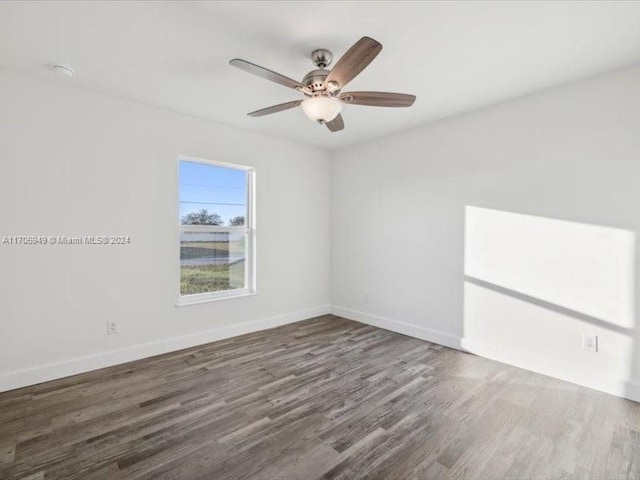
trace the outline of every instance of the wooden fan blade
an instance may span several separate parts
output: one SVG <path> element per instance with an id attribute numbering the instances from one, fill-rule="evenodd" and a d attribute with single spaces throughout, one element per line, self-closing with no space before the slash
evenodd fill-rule
<path id="1" fill-rule="evenodd" d="M 297 89 L 301 89 L 305 87 L 299 82 L 263 67 L 241 59 L 234 59 L 229 62 L 231 65 L 258 76 L 290 88 Z"/>
<path id="2" fill-rule="evenodd" d="M 365 36 L 356 42 L 337 62 L 327 77 L 325 82 L 337 82 L 338 88 L 342 88 L 368 66 L 375 57 L 379 54 L 382 49 L 382 45 L 374 39 Z"/>
<path id="3" fill-rule="evenodd" d="M 275 113 L 297 107 L 299 105 L 302 103 L 302 100 L 298 100 L 296 101 L 288 102 L 272 106 L 252 112 L 246 115 L 254 117 L 259 117 Z"/>
<path id="4" fill-rule="evenodd" d="M 331 121 L 326 123 L 327 128 L 332 132 L 336 132 L 344 129 L 344 122 L 342 117 L 340 113 Z"/>
<path id="5" fill-rule="evenodd" d="M 371 106 L 390 107 L 410 107 L 415 101 L 416 97 L 414 95 L 386 92 L 347 92 L 340 95 L 339 98 L 346 103 L 350 104 Z"/>

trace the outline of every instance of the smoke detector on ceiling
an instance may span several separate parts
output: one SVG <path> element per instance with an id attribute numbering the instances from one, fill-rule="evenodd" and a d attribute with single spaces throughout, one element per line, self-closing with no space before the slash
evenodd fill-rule
<path id="1" fill-rule="evenodd" d="M 59 76 L 70 77 L 74 76 L 75 72 L 75 70 L 71 67 L 64 65 L 58 64 L 54 64 L 51 68 L 53 72 Z"/>

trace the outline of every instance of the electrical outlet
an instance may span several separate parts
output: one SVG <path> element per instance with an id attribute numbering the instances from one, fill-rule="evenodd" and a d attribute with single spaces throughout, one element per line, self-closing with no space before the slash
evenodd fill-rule
<path id="1" fill-rule="evenodd" d="M 369 294 L 367 293 L 366 292 L 363 296 L 363 302 L 364 304 L 368 304 L 370 303 L 369 300 Z"/>
<path id="2" fill-rule="evenodd" d="M 117 321 L 113 320 L 108 320 L 107 323 L 107 335 L 113 335 L 118 333 L 118 325 Z"/>
<path id="3" fill-rule="evenodd" d="M 582 338 L 582 346 L 583 350 L 591 352 L 598 352 L 598 337 L 595 335 L 584 334 Z"/>

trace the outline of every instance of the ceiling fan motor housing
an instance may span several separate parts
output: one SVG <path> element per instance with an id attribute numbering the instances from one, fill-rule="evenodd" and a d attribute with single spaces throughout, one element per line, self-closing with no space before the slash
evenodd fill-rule
<path id="1" fill-rule="evenodd" d="M 302 84 L 310 89 L 314 92 L 321 92 L 325 91 L 325 80 L 330 71 L 322 69 L 310 71 L 303 79 Z"/>

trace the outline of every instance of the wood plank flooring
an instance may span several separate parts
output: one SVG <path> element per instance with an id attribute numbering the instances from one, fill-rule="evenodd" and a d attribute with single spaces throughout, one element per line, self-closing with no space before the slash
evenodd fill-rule
<path id="1" fill-rule="evenodd" d="M 640 404 L 618 398 L 437 345 L 332 316 L 324 317 L 0 394 L 0 479 L 205 480 L 276 479 L 421 479 L 579 479 L 640 479 Z"/>

